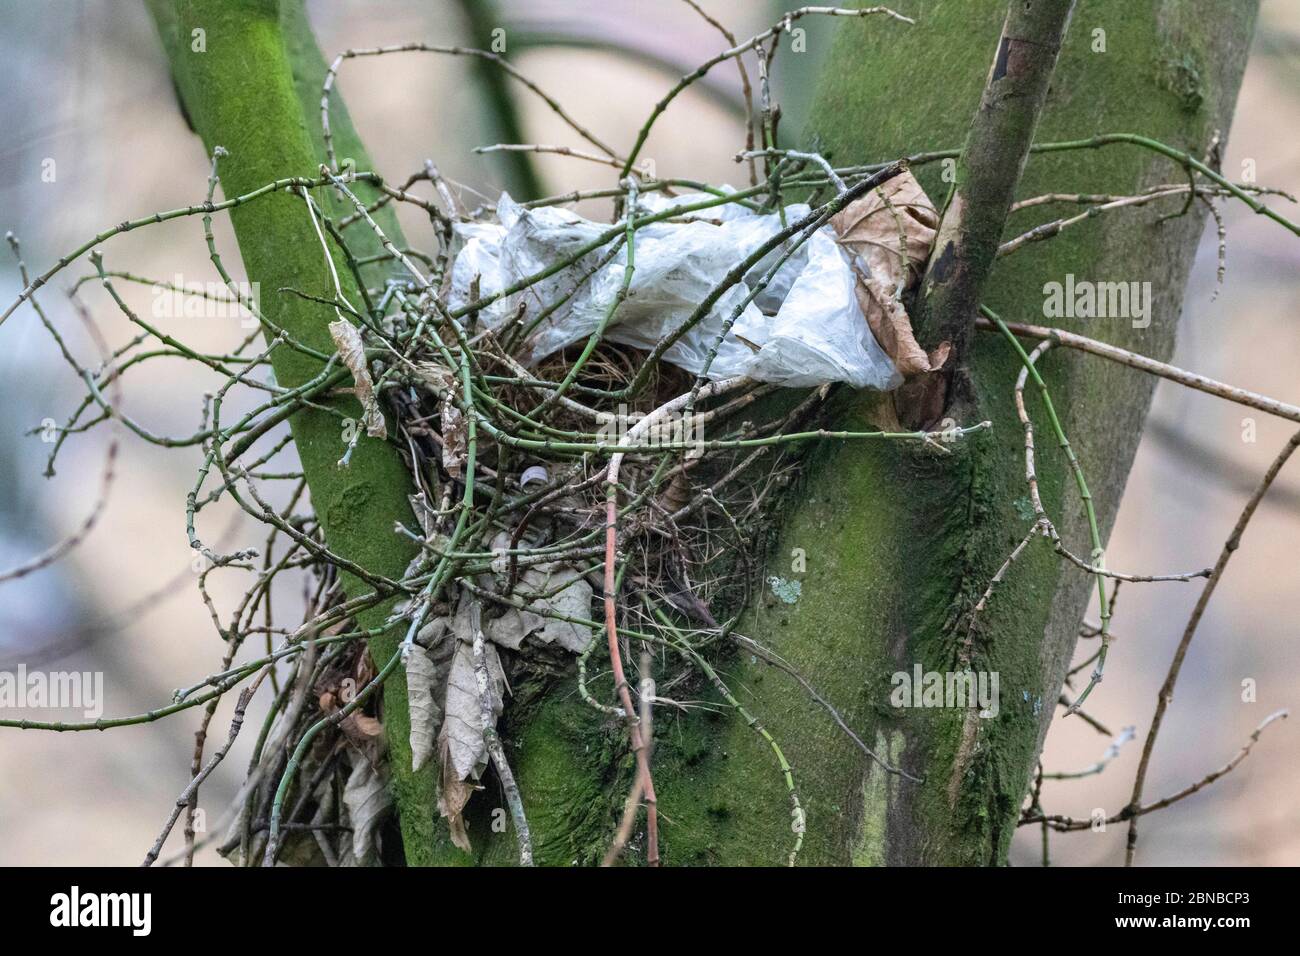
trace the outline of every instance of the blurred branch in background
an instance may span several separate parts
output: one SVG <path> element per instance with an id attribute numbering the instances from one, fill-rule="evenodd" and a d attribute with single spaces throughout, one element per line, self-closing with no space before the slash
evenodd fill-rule
<path id="1" fill-rule="evenodd" d="M 1234 492 L 1248 494 L 1258 485 L 1258 471 L 1232 458 L 1222 450 L 1200 439 L 1196 434 L 1165 420 L 1153 418 L 1148 421 L 1144 437 L 1149 438 L 1186 467 L 1195 471 L 1202 480 L 1215 481 Z M 1300 512 L 1300 490 L 1292 483 L 1281 482 L 1261 504 L 1266 507 L 1280 508 L 1294 512 Z"/>
<path id="2" fill-rule="evenodd" d="M 484 104 L 484 114 L 489 135 L 494 142 L 521 143 L 528 141 L 507 76 L 490 61 L 474 58 L 471 67 L 478 92 Z M 457 0 L 457 4 L 464 19 L 471 46 L 475 48 L 505 54 L 511 44 L 513 29 L 500 15 L 495 0 Z M 540 198 L 544 193 L 541 181 L 530 157 L 523 153 L 503 153 L 500 158 L 505 168 L 507 188 L 517 197 L 526 200 Z"/>
<path id="3" fill-rule="evenodd" d="M 619 30 L 618 24 L 519 19 L 511 29 L 511 41 L 516 50 L 536 50 L 558 48 L 567 48 L 613 53 L 626 62 L 645 66 L 666 78 L 673 80 L 689 72 L 694 66 L 680 55 L 681 43 L 656 42 L 656 35 L 645 31 Z M 746 112 L 740 85 L 735 75 L 721 73 L 706 75 L 695 89 L 742 120 Z"/>

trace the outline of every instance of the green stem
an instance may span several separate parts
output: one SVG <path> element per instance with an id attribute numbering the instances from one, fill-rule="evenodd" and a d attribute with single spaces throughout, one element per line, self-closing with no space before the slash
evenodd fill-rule
<path id="1" fill-rule="evenodd" d="M 1109 627 L 1111 616 L 1109 599 L 1105 585 L 1104 550 L 1095 507 L 1080 463 L 1062 425 L 1049 391 L 1035 364 L 1016 337 L 999 316 L 986 306 L 981 306 L 979 311 L 995 324 L 1012 346 L 1039 392 L 1059 446 L 1065 454 L 1086 512 L 1092 548 L 1091 555 L 1099 603 L 1100 635 L 1101 642 L 1094 671 L 1088 684 L 1069 709 L 1075 713 L 1102 678 L 1110 638 Z"/>

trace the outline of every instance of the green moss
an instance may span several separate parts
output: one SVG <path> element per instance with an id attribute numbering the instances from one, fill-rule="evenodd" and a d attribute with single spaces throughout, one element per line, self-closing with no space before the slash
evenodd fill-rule
<path id="1" fill-rule="evenodd" d="M 865 457 L 839 509 L 885 508 L 880 520 L 914 544 L 899 549 L 900 560 L 879 562 L 879 551 L 865 551 L 856 572 L 868 581 L 906 581 L 912 597 L 897 625 L 866 623 L 844 642 L 866 640 L 924 662 L 952 660 L 959 620 L 1023 533 L 1023 445 L 1010 397 L 1018 361 L 996 337 L 977 339 L 973 375 L 978 417 L 994 421 L 994 434 L 931 474 L 913 474 L 915 462 Z M 1198 152 L 1215 126 L 1226 128 L 1253 23 L 1254 5 L 1241 5 L 1235 17 L 1210 24 L 1191 0 L 1153 5 L 1098 1 L 1077 10 L 1037 135 L 1039 142 L 1133 129 Z M 960 144 L 994 50 L 1004 3 L 926 3 L 916 28 L 886 37 L 870 22 L 844 24 L 809 128 L 840 163 L 876 159 Z M 893 858 L 904 839 L 904 859 L 971 863 L 1003 860 L 1019 802 L 1052 708 L 1004 707 L 997 719 L 979 722 L 973 758 L 960 772 L 957 808 L 950 806 L 945 785 L 960 745 L 961 719 L 904 720 L 909 753 L 927 771 L 927 783 L 888 814 L 888 834 L 867 826 L 864 840 L 885 839 L 885 851 L 864 858 Z M 1152 281 L 1157 301 L 1155 323 L 1145 332 L 1114 322 L 1081 330 L 1159 357 L 1170 352 L 1182 286 L 1201 221 L 1196 218 L 1155 226 L 1155 214 L 1096 220 L 999 263 L 984 299 L 1005 316 L 1041 322 L 1042 284 L 1074 272 L 1080 279 Z M 977 632 L 975 667 L 999 671 L 1003 702 L 1021 695 L 1053 702 L 1088 592 L 1088 580 L 1068 570 L 1044 547 L 1033 547 L 1014 567 Z M 1104 528 L 1112 522 L 1150 394 L 1151 383 L 1123 370 L 1051 354 L 1042 364 L 1099 502 Z M 1118 149 L 1030 158 L 1019 195 L 1051 191 L 1120 192 L 1182 177 L 1176 166 L 1134 150 Z M 1175 41 L 1186 53 L 1184 64 L 1215 63 L 1214 71 L 1196 69 L 1196 91 L 1213 109 L 1193 115 L 1169 98 L 1147 67 L 1150 50 Z M 1038 464 L 1045 503 L 1072 544 L 1085 551 L 1075 495 L 1049 442 L 1039 441 Z M 937 163 L 917 174 L 933 196 L 943 196 L 947 187 Z M 1050 216 L 1041 210 L 1015 215 L 1006 232 L 1010 236 Z M 1092 52 L 1093 30 L 1107 34 L 1107 53 Z M 819 622 L 797 623 L 805 641 Z M 1191 94 L 1190 72 L 1179 68 L 1184 89 Z M 903 496 L 881 504 L 882 488 Z M 862 123 L 845 122 L 848 116 L 871 117 Z"/>
<path id="2" fill-rule="evenodd" d="M 614 778 L 630 780 L 631 762 L 623 747 L 624 725 L 607 720 L 574 697 L 540 708 L 526 698 L 513 702 L 505 735 L 512 742 L 508 755 L 517 777 L 529 781 L 522 794 L 532 836 L 535 862 L 543 866 L 598 865 L 605 851 L 605 841 L 616 822 L 621 803 L 618 788 L 606 785 Z M 513 832 L 483 832 L 482 862 L 494 865 L 517 863 L 517 842 Z M 505 806 L 493 783 L 488 792 L 474 798 L 481 816 L 484 807 Z M 550 681 L 538 690 L 546 694 Z M 477 844 L 480 834 L 470 833 Z"/>
<path id="3" fill-rule="evenodd" d="M 890 673 L 915 663 L 940 672 L 954 666 L 968 611 L 1025 530 L 1022 436 L 1010 397 L 1019 361 L 996 337 L 976 341 L 972 386 L 978 417 L 994 421 L 994 432 L 963 444 L 950 457 L 896 445 L 827 442 L 806 452 L 803 484 L 790 495 L 761 578 L 770 574 L 801 582 L 801 599 L 793 606 L 762 598 L 744 614 L 738 629 L 778 651 L 815 685 L 862 738 L 889 742 L 890 759 L 926 779 L 923 785 L 883 778 L 795 683 L 745 654 L 723 657 L 718 670 L 785 749 L 807 812 L 803 863 L 998 863 L 1005 859 L 1017 811 L 1052 710 L 1020 699 L 1055 701 L 1090 584 L 1043 547 L 1030 548 L 1006 578 L 975 635 L 973 667 L 998 672 L 1003 705 L 997 719 L 979 720 L 967 749 L 963 749 L 964 712 L 889 707 Z M 1215 125 L 1226 128 L 1253 20 L 1253 7 L 1210 30 L 1191 1 L 1151 7 L 1113 0 L 1080 9 L 1040 126 L 1039 140 L 1074 138 L 1112 130 L 1137 130 L 1197 150 Z M 926 4 L 916 29 L 883 31 L 870 21 L 842 23 L 810 130 L 840 162 L 875 160 L 961 143 L 986 74 L 1006 6 L 990 2 Z M 660 720 L 655 761 L 665 863 L 772 864 L 784 862 L 792 842 L 789 802 L 771 749 L 732 714 L 696 713 Z M 1157 356 L 1169 354 L 1183 281 L 1201 223 L 1193 218 L 1156 225 L 1154 213 L 1093 221 L 998 265 L 985 300 L 1006 315 L 1031 322 L 1041 317 L 1043 282 L 1071 273 L 1095 280 L 1151 280 L 1156 291 L 1156 320 L 1147 331 L 1116 323 L 1086 331 Z M 1104 528 L 1113 520 L 1152 384 L 1125 370 L 1051 354 L 1042 364 L 1093 487 Z M 1134 149 L 1031 158 L 1020 193 L 1133 190 L 1182 175 L 1172 165 Z M 1201 77 L 1208 110 L 1193 119 L 1162 93 L 1143 64 L 1160 38 L 1175 36 L 1204 51 L 1216 70 Z M 1059 457 L 1045 440 L 1038 455 L 1042 494 L 1067 539 L 1086 550 L 1077 502 Z M 849 402 L 837 419 L 842 428 L 869 427 L 867 402 Z M 919 172 L 928 190 L 941 197 L 944 187 L 937 164 Z M 1109 34 L 1109 52 L 1091 53 L 1091 30 L 1100 26 Z M 787 561 L 793 547 L 806 551 L 807 571 L 796 574 Z M 1009 234 L 1040 221 L 1041 211 L 1015 216 Z M 674 740 L 708 739 L 704 758 Z M 575 768 L 572 750 L 550 754 L 559 766 Z"/>
<path id="4" fill-rule="evenodd" d="M 149 0 L 189 117 L 209 152 L 220 145 L 230 153 L 219 166 L 225 196 L 238 196 L 285 176 L 314 176 L 319 160 L 299 98 L 280 26 L 280 4 L 267 0 Z M 411 482 L 395 445 L 363 437 L 345 470 L 336 465 L 345 448 L 336 416 L 310 409 L 294 414 L 289 424 L 330 547 L 373 573 L 399 578 L 414 553 L 413 544 L 392 532 L 395 521 L 413 521 L 406 498 Z M 288 287 L 328 296 L 333 290 L 316 235 L 300 199 L 281 192 L 232 211 L 231 216 L 248 279 L 262 286 L 262 311 L 300 341 L 325 353 L 334 351 L 326 325 L 334 316 L 326 307 L 272 291 Z M 433 820 L 433 773 L 410 773 L 409 722 L 404 681 L 394 680 L 385 684 L 384 713 L 408 862 L 440 862 L 448 844 Z M 318 360 L 283 347 L 271 356 L 277 382 L 290 387 L 308 380 L 321 368 Z M 401 636 L 391 631 L 371 641 L 372 656 L 381 663 L 393 655 Z M 391 607 L 383 605 L 357 616 L 361 627 L 383 624 Z M 356 419 L 361 411 L 354 397 L 339 397 L 326 403 Z M 336 262 L 346 298 L 357 298 L 356 288 L 343 262 Z M 361 582 L 345 578 L 346 590 L 354 594 L 369 590 Z M 191 38 L 202 29 L 205 49 L 195 50 Z M 359 143 L 349 143 L 351 154 L 360 156 Z"/>
<path id="5" fill-rule="evenodd" d="M 1203 101 L 1200 70 L 1196 59 L 1193 54 L 1187 51 L 1179 51 L 1171 47 L 1166 47 L 1157 58 L 1155 70 L 1156 80 L 1160 87 L 1176 96 L 1182 109 L 1187 112 L 1191 113 L 1199 109 Z"/>

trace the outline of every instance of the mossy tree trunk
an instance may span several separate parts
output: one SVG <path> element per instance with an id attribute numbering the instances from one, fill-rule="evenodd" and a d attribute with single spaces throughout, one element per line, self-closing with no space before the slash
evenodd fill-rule
<path id="1" fill-rule="evenodd" d="M 164 45 L 187 117 L 210 153 L 219 145 L 229 153 L 218 166 L 225 197 L 236 197 L 288 176 L 315 178 L 324 155 L 318 103 L 326 66 L 310 32 L 300 0 L 146 0 Z M 412 483 L 395 445 L 362 436 L 347 467 L 337 464 L 348 446 L 338 416 L 307 408 L 289 420 L 312 500 L 330 548 L 374 574 L 400 579 L 415 552 L 413 543 L 393 532 L 395 521 L 415 526 L 407 497 Z M 279 290 L 292 289 L 330 300 L 334 290 L 322 249 L 302 198 L 283 192 L 232 210 L 231 217 L 248 281 L 260 285 L 262 313 L 300 342 L 325 354 L 335 351 L 327 328 L 334 314 L 319 304 Z M 385 685 L 384 704 L 395 786 L 409 858 L 419 862 L 438 862 L 449 847 L 434 822 L 435 783 L 431 768 L 418 775 L 410 773 L 409 720 L 404 681 L 392 680 Z M 271 357 L 277 383 L 290 388 L 311 380 L 322 369 L 319 360 L 282 346 Z M 366 169 L 370 163 L 342 105 L 332 112 L 338 156 Z M 403 635 L 392 629 L 371 642 L 372 657 L 381 664 L 390 659 Z M 334 255 L 345 299 L 361 302 L 347 264 Z M 359 615 L 362 628 L 382 625 L 393 605 L 391 600 Z M 325 402 L 357 421 L 361 417 L 357 400 L 343 395 Z M 391 210 L 382 211 L 381 225 L 400 247 L 404 242 Z M 356 256 L 380 252 L 378 240 L 357 232 Z M 350 597 L 371 590 L 361 580 L 345 579 Z M 318 201 L 329 204 L 343 201 L 317 190 Z M 367 200 L 374 197 L 362 183 L 357 194 Z"/>
<path id="2" fill-rule="evenodd" d="M 969 610 L 1027 529 L 1023 439 L 1011 398 L 1019 361 L 1002 339 L 980 333 L 973 344 L 963 425 L 989 418 L 995 428 L 944 457 L 892 444 L 828 443 L 807 452 L 802 487 L 791 496 L 765 572 L 801 582 L 794 606 L 766 594 L 749 609 L 738 629 L 779 652 L 831 701 L 868 746 L 927 782 L 918 786 L 876 769 L 795 682 L 745 653 L 728 662 L 724 676 L 778 742 L 791 763 L 807 818 L 801 861 L 824 864 L 1001 864 L 1070 660 L 1093 580 L 1036 542 L 1014 566 L 976 631 L 972 667 L 998 673 L 1001 707 L 996 719 L 969 721 L 965 710 L 891 708 L 892 673 L 949 670 L 956 668 Z M 1247 2 L 1080 0 L 1035 135 L 1039 142 L 1136 131 L 1201 155 L 1217 130 L 1227 133 L 1254 25 L 1257 5 Z M 1007 7 L 1001 0 L 935 0 L 907 6 L 919 23 L 905 30 L 881 30 L 869 21 L 839 23 L 805 135 L 841 165 L 963 145 L 995 55 Z M 791 806 L 770 747 L 737 717 L 659 712 L 655 761 L 664 863 L 772 864 L 784 861 L 792 841 Z M 1204 223 L 1201 208 L 1160 223 L 1161 209 L 1099 218 L 996 264 L 982 298 L 1004 316 L 1042 322 L 1045 282 L 1080 279 L 1152 283 L 1151 325 L 1136 329 L 1130 319 L 1066 321 L 1062 324 L 1161 359 L 1171 355 L 1188 270 Z M 518 771 L 542 861 L 587 860 L 603 839 L 619 795 L 601 787 L 598 722 L 571 701 L 555 701 L 516 729 Z M 1043 369 L 1092 489 L 1104 534 L 1110 533 L 1155 382 L 1130 370 L 1064 354 L 1049 354 Z M 1178 166 L 1135 147 L 1030 156 L 1017 195 L 1050 192 L 1124 193 L 1185 178 Z M 1089 549 L 1084 513 L 1056 449 L 1040 441 L 1040 479 L 1047 506 L 1067 541 L 1086 555 Z M 869 428 L 877 416 L 872 395 L 846 398 L 836 427 Z M 937 164 L 918 172 L 929 193 L 941 202 L 948 187 Z M 1007 237 L 1045 218 L 1041 211 L 1011 217 Z M 486 858 L 504 862 L 511 848 L 499 837 Z"/>
<path id="3" fill-rule="evenodd" d="M 1022 799 L 1052 716 L 1092 583 L 1038 541 L 1014 566 L 976 632 L 973 667 L 1000 675 L 1001 710 L 996 719 L 968 721 L 965 711 L 891 708 L 891 673 L 953 670 L 971 607 L 1026 530 L 1023 438 L 1011 399 L 1019 361 L 1001 338 L 980 333 L 972 348 L 970 401 L 961 423 L 991 419 L 993 431 L 946 456 L 864 443 L 824 446 L 808 457 L 806 482 L 768 559 L 774 572 L 791 578 L 790 554 L 802 547 L 808 559 L 797 606 L 765 601 L 740 628 L 782 654 L 832 701 L 866 742 L 927 781 L 919 787 L 874 769 L 789 680 L 745 656 L 729 673 L 794 764 L 808 814 L 804 858 L 811 862 L 986 864 L 1004 862 Z M 1217 129 L 1227 133 L 1254 25 L 1256 5 L 1235 2 L 1080 0 L 1037 128 L 1037 141 L 1076 139 L 1107 132 L 1139 132 L 1201 155 Z M 999 0 L 936 0 L 907 7 L 919 23 L 906 31 L 880 31 L 868 23 L 841 24 L 807 130 L 838 165 L 962 145 L 993 61 L 1007 5 Z M 1080 280 L 1151 282 L 1154 306 L 1149 327 L 1138 329 L 1129 319 L 1065 320 L 1061 324 L 1162 359 L 1171 354 L 1185 281 L 1203 225 L 1202 209 L 1159 223 L 1166 209 L 1098 219 L 996 264 L 982 299 L 1004 316 L 1042 322 L 1045 283 L 1073 274 Z M 728 722 L 714 748 L 728 757 L 660 785 L 660 805 L 690 836 L 665 828 L 664 860 L 701 859 L 731 863 L 780 861 L 789 842 L 789 808 L 766 746 L 744 728 Z M 1155 382 L 1128 370 L 1061 353 L 1042 363 L 1066 428 L 1087 473 L 1105 534 L 1110 532 Z M 1137 148 L 1111 148 L 1030 158 L 1017 194 L 1023 197 L 1054 191 L 1126 193 L 1185 178 L 1178 166 Z M 1084 514 L 1057 449 L 1041 441 L 1038 458 L 1046 505 L 1075 551 L 1089 552 Z M 865 395 L 846 410 L 841 425 L 866 425 L 873 413 Z M 937 201 L 948 191 L 940 168 L 931 165 L 918 174 Z M 1007 237 L 1047 217 L 1040 211 L 1011 217 Z"/>
<path id="4" fill-rule="evenodd" d="M 879 772 L 793 681 L 744 653 L 726 662 L 725 675 L 789 756 L 806 814 L 805 862 L 998 864 L 1004 860 L 1029 777 L 1052 716 L 1091 582 L 1044 547 L 1029 548 L 1000 588 L 975 634 L 973 668 L 999 673 L 1001 707 L 997 718 L 971 721 L 964 710 L 890 708 L 891 673 L 953 670 L 970 608 L 1025 531 L 1022 436 L 1010 397 L 1019 361 L 1001 339 L 979 334 L 972 346 L 964 421 L 990 419 L 995 428 L 942 456 L 893 444 L 831 443 L 807 451 L 800 494 L 792 496 L 768 560 L 769 573 L 801 581 L 796 604 L 759 598 L 738 628 L 789 660 L 882 755 L 926 781 L 919 786 Z M 1252 0 L 1080 0 L 1038 128 L 1038 141 L 1081 138 L 1104 132 L 1139 132 L 1200 154 L 1216 130 L 1227 131 L 1256 14 Z M 807 130 L 838 165 L 962 145 L 990 68 L 1007 7 L 1003 0 L 917 0 L 915 28 L 883 30 L 873 22 L 840 22 L 833 50 L 817 60 L 825 78 Z M 320 153 L 312 90 L 302 70 L 323 68 L 295 0 L 282 18 L 273 0 L 148 0 L 161 24 L 188 112 L 207 143 L 232 150 L 223 175 L 228 196 L 286 174 L 310 174 Z M 792 843 L 790 805 L 770 749 L 736 716 L 698 712 L 659 716 L 655 760 L 664 863 L 781 863 Z M 630 777 L 624 728 L 585 708 L 567 686 L 550 692 L 518 686 L 506 730 L 540 862 L 566 864 L 600 858 Z M 996 265 L 982 298 L 1007 318 L 1039 319 L 1045 282 L 1077 279 L 1151 282 L 1154 308 L 1148 328 L 1122 318 L 1064 324 L 1158 358 L 1168 358 L 1203 214 L 1196 206 L 1184 217 L 1157 222 L 1162 210 L 1121 213 L 1091 221 Z M 331 546 L 382 573 L 399 574 L 407 557 L 386 532 L 404 506 L 405 478 L 394 454 L 375 442 L 346 475 L 333 465 L 339 451 L 335 425 L 297 416 L 295 436 Z M 1105 533 L 1114 519 L 1154 384 L 1134 371 L 1053 353 L 1042 368 L 1089 479 Z M 236 210 L 235 225 L 248 274 L 266 287 L 321 284 L 323 266 L 300 203 L 285 199 Z M 1184 177 L 1174 164 L 1130 146 L 1029 158 L 1018 195 L 1053 191 L 1124 193 Z M 398 774 L 407 860 L 419 863 L 449 859 L 436 826 L 429 782 Z M 1044 500 L 1067 541 L 1087 552 L 1082 511 L 1053 448 L 1038 452 Z M 514 856 L 513 836 L 489 832 L 485 794 L 471 828 L 480 861 L 507 862 Z M 843 396 L 836 414 L 842 427 L 868 427 L 877 413 L 871 395 Z M 404 702 L 400 687 L 385 696 L 395 766 L 405 758 Z M 326 319 L 287 300 L 282 321 L 319 346 Z M 941 200 L 947 188 L 936 165 L 919 173 L 931 195 Z M 190 28 L 207 28 L 206 58 L 186 55 Z M 340 153 L 364 162 L 360 143 L 350 134 Z M 276 366 L 286 385 L 310 371 Z M 1021 214 L 1011 219 L 1008 236 L 1035 221 Z"/>

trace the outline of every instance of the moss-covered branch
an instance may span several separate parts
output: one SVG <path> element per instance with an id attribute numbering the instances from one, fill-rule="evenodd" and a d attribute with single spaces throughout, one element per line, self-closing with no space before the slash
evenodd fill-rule
<path id="1" fill-rule="evenodd" d="M 823 862 L 994 863 L 1004 862 L 1021 800 L 1051 717 L 1088 595 L 1089 577 L 1043 548 L 1030 550 L 1011 568 L 975 635 L 975 669 L 999 672 L 1002 707 L 997 719 L 971 722 L 951 710 L 889 708 L 889 673 L 899 669 L 949 670 L 957 659 L 967 613 L 1029 525 L 1015 503 L 1024 496 L 1022 439 L 1010 397 L 1020 359 L 996 337 L 980 337 L 971 348 L 972 416 L 995 422 L 990 438 L 943 458 L 865 446 L 826 449 L 815 458 L 771 558 L 773 572 L 789 575 L 791 549 L 806 548 L 808 569 L 795 607 L 770 601 L 754 610 L 745 626 L 798 667 L 869 743 L 928 782 L 919 788 L 885 775 L 825 727 L 825 720 L 778 675 L 743 659 L 733 673 L 806 782 L 809 832 L 804 855 Z M 1080 6 L 1037 127 L 1039 141 L 1138 130 L 1199 155 L 1215 130 L 1227 131 L 1254 24 L 1255 4 L 1178 0 L 1156 5 L 1100 0 Z M 886 39 L 854 23 L 839 31 L 809 128 L 837 163 L 873 160 L 962 142 L 979 99 L 1007 5 L 998 0 L 925 4 L 914 28 Z M 1165 359 L 1172 348 L 1183 288 L 1203 222 L 1198 214 L 1161 222 L 1159 209 L 1126 219 L 1098 220 L 995 267 L 983 298 L 1008 318 L 1042 316 L 1044 283 L 1073 275 L 1096 281 L 1150 281 L 1154 304 L 1149 327 L 1126 318 L 1088 322 L 1087 333 Z M 1061 355 L 1045 363 L 1044 373 L 1061 408 L 1062 422 L 1086 468 L 1104 535 L 1113 522 L 1153 388 L 1150 377 Z M 788 825 L 779 783 L 762 772 L 764 755 L 735 729 L 717 747 L 730 755 L 714 789 L 735 808 L 726 827 L 707 827 L 720 860 L 777 859 Z M 1169 160 L 1134 148 L 1104 156 L 1087 152 L 1036 157 L 1026 164 L 1020 196 L 1059 190 L 1135 191 L 1185 175 Z M 1069 542 L 1087 542 L 1086 519 L 1072 495 L 1065 460 L 1043 452 L 1040 478 L 1047 503 Z M 1197 67 L 1201 104 L 1194 109 L 1168 89 L 1166 62 L 1172 51 Z M 929 167 L 918 174 L 932 196 L 946 194 L 941 167 Z M 659 805 L 670 814 L 676 793 L 665 779 Z M 1007 232 L 1024 231 L 1033 214 L 1013 215 Z M 864 400 L 847 409 L 849 419 L 872 414 Z M 665 859 L 674 851 L 672 833 L 665 835 Z"/>
<path id="2" fill-rule="evenodd" d="M 318 123 L 310 121 L 312 101 L 317 101 L 325 66 L 308 30 L 299 0 L 148 0 L 189 118 L 210 152 L 219 145 L 229 152 L 219 168 L 226 196 L 243 194 L 284 176 L 314 176 L 321 156 Z M 306 407 L 289 420 L 315 508 L 330 548 L 373 573 L 399 579 L 414 554 L 414 544 L 393 532 L 395 521 L 413 522 L 407 498 L 411 480 L 394 445 L 362 437 L 347 467 L 337 465 L 345 447 L 336 416 Z M 334 350 L 327 327 L 334 313 L 315 302 L 273 290 L 289 288 L 332 299 L 334 287 L 303 200 L 285 192 L 233 210 L 231 216 L 248 280 L 264 289 L 260 309 L 294 338 L 328 355 Z M 438 862 L 447 847 L 435 825 L 433 772 L 412 775 L 406 693 L 403 681 L 386 683 L 383 707 L 408 862 Z M 320 371 L 319 361 L 288 348 L 274 351 L 272 361 L 278 384 L 294 388 Z M 341 151 L 363 164 L 367 157 L 341 109 L 335 114 Z M 381 662 L 390 659 L 402 635 L 390 631 L 372 641 L 372 655 Z M 381 625 L 391 608 L 391 601 L 358 615 L 361 627 Z M 338 396 L 329 403 L 355 419 L 361 416 L 355 398 Z M 344 295 L 355 300 L 357 289 L 345 264 L 336 263 Z M 351 580 L 347 589 L 354 592 L 362 586 Z"/>

